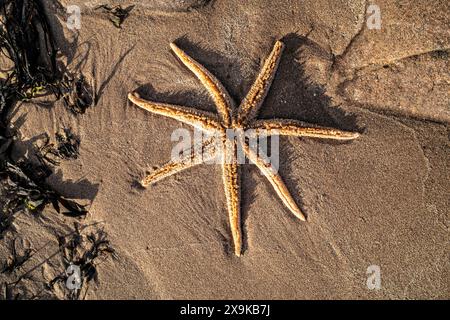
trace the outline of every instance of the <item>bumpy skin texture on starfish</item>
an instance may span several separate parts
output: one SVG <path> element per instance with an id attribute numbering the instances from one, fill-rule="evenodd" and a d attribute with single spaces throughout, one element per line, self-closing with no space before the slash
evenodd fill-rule
<path id="1" fill-rule="evenodd" d="M 240 256 L 242 244 L 242 237 L 240 213 L 240 185 L 239 180 L 240 176 L 239 171 L 239 166 L 235 160 L 237 148 L 236 143 L 232 142 L 232 147 L 226 150 L 232 151 L 233 160 L 230 164 L 224 161 L 222 165 L 223 171 L 223 180 L 227 202 L 227 206 L 229 217 L 230 227 L 234 244 L 234 251 L 237 256 Z"/>
<path id="2" fill-rule="evenodd" d="M 171 43 L 170 46 L 171 48 L 183 63 L 189 70 L 193 72 L 209 92 L 215 104 L 222 121 L 225 126 L 230 126 L 232 121 L 232 117 L 231 113 L 234 108 L 234 102 L 231 98 L 227 91 L 219 81 L 207 70 L 200 64 L 192 58 L 187 55 L 186 53 L 173 43 Z"/>
<path id="3" fill-rule="evenodd" d="M 147 186 L 181 171 L 215 158 L 220 157 L 222 166 L 224 190 L 226 195 L 231 233 L 234 245 L 234 251 L 237 256 L 241 256 L 242 246 L 242 239 L 240 205 L 240 178 L 237 151 L 239 146 L 243 150 L 247 158 L 260 169 L 262 173 L 269 181 L 277 194 L 288 209 L 300 220 L 306 221 L 305 216 L 299 208 L 284 183 L 281 177 L 266 159 L 252 149 L 242 135 L 237 137 L 230 138 L 227 134 L 227 129 L 242 132 L 250 129 L 253 135 L 265 136 L 270 135 L 300 136 L 326 139 L 349 140 L 357 138 L 360 134 L 340 130 L 309 125 L 299 121 L 286 119 L 256 120 L 259 109 L 268 93 L 279 63 L 284 46 L 281 41 L 276 41 L 274 46 L 250 90 L 238 108 L 237 113 L 233 113 L 235 104 L 222 84 L 206 69 L 173 43 L 169 45 L 180 60 L 200 81 L 207 89 L 218 110 L 218 115 L 190 108 L 162 103 L 147 101 L 141 98 L 135 93 L 130 93 L 128 97 L 133 103 L 150 112 L 168 117 L 193 126 L 210 134 L 220 137 L 219 144 L 211 142 L 212 137 L 203 142 L 201 146 L 195 146 L 185 152 L 181 158 L 170 162 L 146 176 L 141 182 L 143 186 Z"/>
<path id="4" fill-rule="evenodd" d="M 273 119 L 269 120 L 259 120 L 251 122 L 250 128 L 255 130 L 256 134 L 267 135 L 275 135 L 275 134 L 287 136 L 298 136 L 320 138 L 329 138 L 339 140 L 351 140 L 359 137 L 359 133 L 343 131 L 329 128 L 317 127 L 305 127 L 305 124 L 299 121 L 287 119 Z"/>
<path id="5" fill-rule="evenodd" d="M 137 93 L 130 93 L 128 96 L 129 100 L 141 108 L 150 112 L 168 117 L 193 126 L 201 130 L 208 132 L 214 132 L 222 129 L 216 115 L 207 112 L 180 106 L 161 103 L 152 102 L 141 99 Z"/>
<path id="6" fill-rule="evenodd" d="M 269 56 L 266 60 L 254 83 L 251 87 L 247 95 L 243 100 L 239 108 L 237 119 L 240 124 L 245 125 L 256 117 L 259 110 L 264 100 L 267 95 L 279 64 L 284 45 L 281 41 L 277 41 L 274 46 Z"/>
<path id="7" fill-rule="evenodd" d="M 142 186 L 146 187 L 176 173 L 197 165 L 198 165 L 213 159 L 217 156 L 217 152 L 214 138 L 209 138 L 200 145 L 195 145 L 187 150 L 183 150 L 182 155 L 177 159 L 172 160 L 161 167 L 155 170 L 150 174 L 145 177 L 141 182 Z"/>

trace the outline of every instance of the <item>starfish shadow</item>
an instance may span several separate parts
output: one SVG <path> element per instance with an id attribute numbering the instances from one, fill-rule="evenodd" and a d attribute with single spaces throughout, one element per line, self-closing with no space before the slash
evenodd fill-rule
<path id="1" fill-rule="evenodd" d="M 248 241 L 248 237 L 247 220 L 249 216 L 250 209 L 256 201 L 256 184 L 252 182 L 251 176 L 257 179 L 265 180 L 263 175 L 256 175 L 252 174 L 252 170 L 257 170 L 257 168 L 252 168 L 248 166 L 241 166 L 240 170 L 241 178 L 241 213 L 242 235 L 242 250 L 245 254 L 249 246 Z"/>
<path id="2" fill-rule="evenodd" d="M 241 70 L 240 65 L 236 59 L 232 59 L 225 57 L 220 53 L 213 50 L 200 43 L 195 43 L 191 41 L 185 36 L 176 39 L 175 43 L 188 53 L 192 57 L 206 68 L 211 71 L 224 86 L 235 101 L 239 101 L 242 94 L 239 90 L 239 84 L 237 80 L 241 75 Z M 206 90 L 199 84 L 195 91 L 175 91 L 163 92 L 155 90 L 151 83 L 141 84 L 137 83 L 135 91 L 144 99 L 189 107 L 200 110 L 217 113 L 217 110 L 212 100 Z M 133 174 L 130 178 L 131 188 L 136 191 L 146 191 L 137 180 L 143 179 L 142 175 Z M 179 65 L 179 70 L 184 73 L 186 79 L 192 78 L 198 81 L 195 77 L 179 60 L 175 54 L 171 52 L 174 58 Z M 129 106 L 133 104 L 128 101 Z M 163 163 L 154 165 L 163 165 Z"/>
<path id="3" fill-rule="evenodd" d="M 358 126 L 356 114 L 349 114 L 337 106 L 333 106 L 331 99 L 326 93 L 323 86 L 314 83 L 305 75 L 305 61 L 299 61 L 298 58 L 306 47 L 322 50 L 317 44 L 306 38 L 293 34 L 287 34 L 282 40 L 286 47 L 280 62 L 278 70 L 269 93 L 261 109 L 259 117 L 263 119 L 280 118 L 293 119 L 321 126 L 334 128 L 345 131 L 356 132 L 363 132 L 362 128 Z M 291 192 L 302 210 L 307 217 L 308 213 L 301 198 L 301 187 L 291 175 L 291 159 L 295 156 L 295 152 L 286 138 L 280 137 L 280 155 L 279 172 L 288 188 Z M 337 145 L 351 143 L 351 141 L 341 141 L 325 139 L 314 139 L 314 143 Z M 279 106 L 279 101 L 283 101 L 283 107 Z M 295 221 L 297 219 L 289 215 Z"/>
<path id="4" fill-rule="evenodd" d="M 165 103 L 184 106 L 200 110 L 212 112 L 217 112 L 214 105 L 212 101 L 209 97 L 206 92 L 204 93 L 197 91 L 158 91 L 149 83 L 142 85 L 138 86 L 135 90 L 141 97 L 147 100 L 163 102 Z M 132 105 L 132 101 L 128 101 L 128 105 Z"/>
<path id="5" fill-rule="evenodd" d="M 325 88 L 320 85 L 312 83 L 305 73 L 305 61 L 299 61 L 298 58 L 303 50 L 307 47 L 320 48 L 317 44 L 307 38 L 299 36 L 295 34 L 290 34 L 282 38 L 285 48 L 276 75 L 271 87 L 269 94 L 266 98 L 262 107 L 258 118 L 266 119 L 275 118 L 284 118 L 298 120 L 318 125 L 346 131 L 361 132 L 362 130 L 357 124 L 357 116 L 348 114 L 337 106 L 333 106 L 331 99 L 326 93 Z M 336 140 L 319 139 L 320 143 L 335 143 Z M 283 100 L 283 107 L 278 103 Z M 337 142 L 339 145 L 343 142 Z"/>
<path id="6" fill-rule="evenodd" d="M 207 69 L 211 71 L 217 79 L 221 82 L 235 102 L 238 103 L 243 98 L 243 94 L 240 81 L 239 80 L 242 76 L 241 65 L 237 59 L 233 59 L 213 50 L 200 43 L 193 43 L 184 36 L 175 41 L 176 45 L 183 49 L 192 57 Z M 181 69 L 185 71 L 187 77 L 194 77 L 194 75 L 183 66 L 181 62 L 179 64 Z M 172 54 L 178 62 L 179 60 L 172 51 Z"/>

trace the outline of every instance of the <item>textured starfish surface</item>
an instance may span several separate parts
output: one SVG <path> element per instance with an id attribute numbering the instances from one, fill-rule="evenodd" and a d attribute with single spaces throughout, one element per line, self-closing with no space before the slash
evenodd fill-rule
<path id="1" fill-rule="evenodd" d="M 191 167 L 219 157 L 222 161 L 223 182 L 227 203 L 230 227 L 234 245 L 234 251 L 237 256 L 241 256 L 242 246 L 242 239 L 240 205 L 240 180 L 238 154 L 238 148 L 243 151 L 246 157 L 260 169 L 284 204 L 299 220 L 306 221 L 305 216 L 297 205 L 277 171 L 267 160 L 264 156 L 254 150 L 242 134 L 230 138 L 229 131 L 244 132 L 251 130 L 256 136 L 284 135 L 343 140 L 350 140 L 359 137 L 358 133 L 350 132 L 304 124 L 298 121 L 285 119 L 257 120 L 256 116 L 268 92 L 276 72 L 284 46 L 281 41 L 277 41 L 248 93 L 239 106 L 235 109 L 235 103 L 221 83 L 206 69 L 172 42 L 170 47 L 183 64 L 195 75 L 206 88 L 214 102 L 218 112 L 215 114 L 186 107 L 144 100 L 135 93 L 131 93 L 127 96 L 134 104 L 152 113 L 171 118 L 190 125 L 216 137 L 219 137 L 219 143 L 213 143 L 211 139 L 207 139 L 199 146 L 193 146 L 179 159 L 174 160 L 155 170 L 145 177 L 141 182 L 144 187 L 148 186 L 164 178 Z"/>

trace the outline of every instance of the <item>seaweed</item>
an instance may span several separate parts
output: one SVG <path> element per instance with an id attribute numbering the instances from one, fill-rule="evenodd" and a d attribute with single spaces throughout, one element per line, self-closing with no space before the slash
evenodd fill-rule
<path id="1" fill-rule="evenodd" d="M 102 229 L 97 229 L 83 234 L 85 227 L 81 227 L 76 224 L 75 231 L 70 237 L 58 236 L 58 241 L 64 265 L 66 269 L 72 265 L 79 267 L 81 284 L 79 289 L 70 291 L 68 295 L 68 299 L 79 299 L 82 291 L 88 286 L 91 281 L 98 283 L 98 273 L 97 268 L 100 262 L 110 256 L 115 256 L 115 251 L 107 237 L 106 232 Z M 53 289 L 56 284 L 66 284 L 69 275 L 65 272 L 55 277 L 47 284 L 48 288 Z"/>
<path id="2" fill-rule="evenodd" d="M 3 15 L 3 21 L 1 21 L 0 36 L 0 42 L 3 54 L 14 63 L 14 68 L 10 74 L 15 89 L 15 93 L 20 100 L 25 100 L 41 94 L 46 94 L 47 90 L 51 90 L 51 85 L 58 80 L 60 74 L 56 62 L 57 49 L 46 17 L 43 9 L 39 2 L 35 0 L 17 0 L 15 1 L 7 0 L 2 2 L 1 12 Z"/>
<path id="3" fill-rule="evenodd" d="M 123 23 L 135 6 L 136 5 L 131 5 L 123 9 L 121 5 L 114 6 L 112 7 L 108 5 L 101 5 L 97 7 L 96 6 L 95 10 L 99 10 L 100 9 L 104 12 L 108 14 L 109 19 L 113 24 L 116 28 L 121 28 L 122 23 Z"/>
<path id="4" fill-rule="evenodd" d="M 28 164 L 22 162 L 16 165 L 6 162 L 5 168 L 0 169 L 0 178 L 4 174 L 4 178 L 7 182 L 3 192 L 5 201 L 2 209 L 12 215 L 22 210 L 26 209 L 31 212 L 40 213 L 48 204 L 52 204 L 56 211 L 65 215 L 73 217 L 81 217 L 87 214 L 85 207 L 72 200 L 66 198 L 50 187 L 45 181 L 49 174 L 45 167 Z M 61 206 L 68 210 L 61 213 Z"/>
<path id="5" fill-rule="evenodd" d="M 63 79 L 60 83 L 59 91 L 57 96 L 62 98 L 65 106 L 75 115 L 80 114 L 84 114 L 88 108 L 94 105 L 95 99 L 92 86 L 87 82 L 86 78 L 82 74 L 78 77 L 71 77 L 66 74 Z"/>
<path id="6" fill-rule="evenodd" d="M 0 240 L 10 238 L 5 235 L 12 231 L 14 238 L 10 249 L 11 255 L 0 267 L 0 272 L 12 277 L 37 253 L 31 248 L 16 249 L 16 239 L 20 238 L 14 224 L 15 217 L 19 214 L 30 214 L 39 218 L 45 208 L 52 206 L 57 212 L 75 219 L 84 217 L 87 213 L 86 207 L 64 196 L 47 183 L 47 179 L 53 174 L 53 166 L 59 165 L 60 161 L 76 159 L 79 155 L 80 139 L 70 128 L 64 128 L 55 134 L 52 144 L 48 135 L 42 146 L 32 145 L 22 157 L 13 156 L 16 144 L 20 141 L 17 124 L 22 121 L 12 122 L 12 116 L 20 105 L 31 101 L 41 107 L 41 97 L 51 97 L 50 106 L 59 101 L 75 116 L 82 114 L 90 107 L 96 104 L 93 88 L 82 74 L 70 74 L 67 69 L 61 62 L 57 62 L 57 45 L 53 36 L 41 0 L 0 0 L 0 55 L 3 61 L 8 61 L 7 71 L 4 65 L 0 71 Z M 96 279 L 99 259 L 114 252 L 102 229 L 88 234 L 82 233 L 83 228 L 78 228 L 67 238 L 61 237 L 59 247 L 55 255 L 62 251 L 62 262 L 65 266 L 69 261 L 82 267 L 83 286 Z M 53 295 L 56 293 L 43 290 L 33 293 L 29 286 L 29 282 L 21 282 L 32 278 L 38 264 L 21 275 L 13 282 L 0 284 L 0 299 L 38 298 L 44 291 Z M 72 298 L 77 298 L 80 293 L 71 291 Z M 48 284 L 48 279 L 41 283 Z"/>
<path id="7" fill-rule="evenodd" d="M 0 54 L 10 61 L 11 68 L 4 73 L 0 81 L 0 238 L 13 226 L 14 216 L 19 212 L 23 210 L 39 214 L 49 204 L 53 205 L 57 212 L 61 212 L 62 207 L 66 209 L 63 214 L 75 217 L 84 216 L 87 212 L 83 206 L 72 200 L 67 199 L 46 183 L 46 179 L 52 174 L 52 169 L 42 160 L 36 165 L 29 158 L 14 160 L 11 154 L 17 135 L 12 128 L 10 116 L 11 112 L 18 102 L 31 100 L 37 97 L 53 95 L 56 101 L 62 98 L 67 108 L 76 114 L 82 113 L 94 103 L 92 92 L 83 76 L 71 77 L 58 66 L 57 59 L 57 45 L 52 33 L 44 8 L 39 0 L 2 0 L 0 4 Z M 58 145 L 55 150 L 58 156 L 64 159 L 72 159 L 78 156 L 79 138 L 75 137 L 70 131 L 64 130 L 64 134 L 58 134 L 56 138 Z M 32 150 L 38 157 L 42 150 Z"/>
<path id="8" fill-rule="evenodd" d="M 84 113 L 87 108 L 94 103 L 92 89 L 86 81 L 83 75 L 77 77 L 69 76 L 67 72 L 63 72 L 62 67 L 58 68 L 57 59 L 58 50 L 47 19 L 41 4 L 38 0 L 5 0 L 1 3 L 0 11 L 3 15 L 3 19 L 0 23 L 0 52 L 14 64 L 14 68 L 8 73 L 7 82 L 9 88 L 8 92 L 10 96 L 20 101 L 27 101 L 34 98 L 51 94 L 58 100 L 63 97 L 65 106 L 74 113 Z"/>
<path id="9" fill-rule="evenodd" d="M 56 133 L 56 139 L 58 143 L 58 147 L 57 148 L 59 156 L 63 159 L 77 159 L 79 154 L 80 138 L 71 132 L 71 128 L 65 128 L 62 133 Z"/>
<path id="10" fill-rule="evenodd" d="M 51 143 L 48 135 L 46 135 L 44 143 L 41 147 L 38 147 L 38 151 L 37 156 L 39 160 L 43 163 L 49 163 L 56 166 L 60 164 L 60 160 L 66 160 L 77 159 L 79 155 L 80 138 L 73 133 L 70 128 L 64 128 L 62 132 L 56 133 L 56 139 L 57 145 Z"/>

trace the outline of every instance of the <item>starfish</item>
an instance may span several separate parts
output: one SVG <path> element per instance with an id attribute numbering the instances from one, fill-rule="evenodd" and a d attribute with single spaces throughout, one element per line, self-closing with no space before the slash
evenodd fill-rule
<path id="1" fill-rule="evenodd" d="M 260 169 L 284 204 L 299 220 L 306 221 L 305 216 L 299 208 L 275 168 L 260 154 L 251 148 L 247 140 L 240 134 L 236 137 L 230 138 L 228 131 L 243 132 L 250 130 L 257 136 L 266 136 L 275 135 L 320 138 L 342 140 L 349 140 L 357 138 L 360 134 L 335 129 L 308 125 L 296 120 L 280 119 L 261 120 L 255 119 L 269 90 L 277 70 L 284 46 L 281 41 L 276 41 L 272 50 L 248 93 L 237 108 L 233 100 L 222 84 L 210 72 L 181 49 L 174 42 L 169 45 L 179 59 L 199 80 L 209 93 L 217 109 L 217 114 L 177 105 L 148 101 L 143 99 L 136 93 L 129 93 L 128 97 L 133 103 L 149 112 L 171 118 L 192 126 L 205 132 L 220 137 L 218 145 L 213 143 L 211 139 L 206 139 L 199 148 L 195 145 L 179 159 L 171 161 L 147 175 L 141 182 L 144 188 L 160 180 L 193 166 L 198 165 L 219 156 L 224 161 L 221 161 L 223 181 L 227 204 L 231 232 L 234 245 L 234 252 L 237 256 L 241 256 L 242 246 L 241 215 L 240 208 L 240 180 L 239 165 L 237 157 L 239 147 L 250 161 Z"/>

